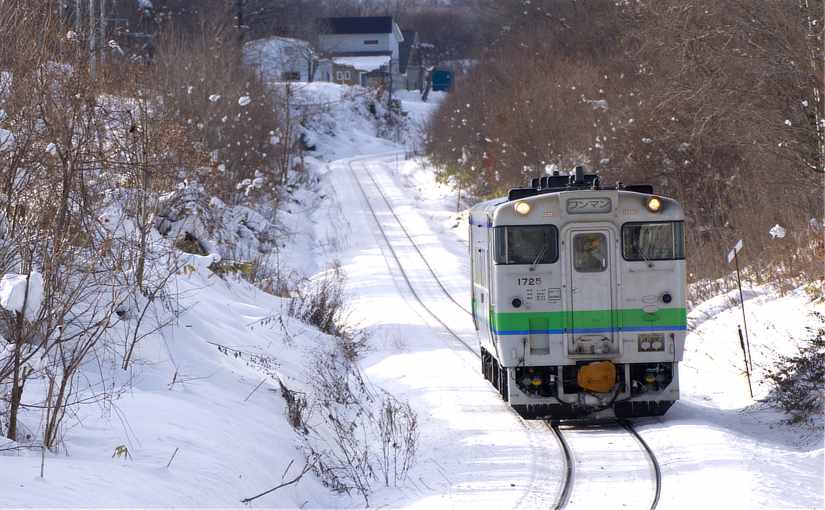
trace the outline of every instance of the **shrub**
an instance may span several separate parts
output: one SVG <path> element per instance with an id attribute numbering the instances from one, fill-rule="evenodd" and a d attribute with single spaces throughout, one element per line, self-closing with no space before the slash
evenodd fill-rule
<path id="1" fill-rule="evenodd" d="M 287 416 L 294 429 L 300 433 L 307 459 L 323 484 L 335 491 L 359 494 L 369 506 L 369 496 L 376 481 L 395 486 L 403 481 L 414 462 L 418 437 L 417 417 L 410 405 L 397 399 L 385 391 L 373 388 L 365 379 L 356 362 L 367 343 L 366 333 L 350 324 L 345 304 L 344 276 L 337 263 L 319 279 L 304 284 L 291 299 L 288 308 L 289 315 L 312 325 L 336 339 L 333 345 L 315 352 L 308 373 L 311 388 L 306 395 L 288 389 L 281 382 L 281 393 L 287 404 Z M 313 423 L 307 423 L 307 413 L 312 413 Z"/>
<path id="2" fill-rule="evenodd" d="M 813 312 L 813 316 L 818 320 L 819 326 L 807 328 L 812 336 L 799 347 L 797 354 L 790 356 L 781 356 L 775 367 L 769 372 L 767 377 L 773 387 L 766 401 L 775 404 L 792 417 L 787 421 L 794 423 L 813 423 L 814 418 L 821 417 L 825 409 L 825 316 L 817 312 Z"/>
<path id="3" fill-rule="evenodd" d="M 288 311 L 289 315 L 314 326 L 323 332 L 338 339 L 343 354 L 349 360 L 355 360 L 366 347 L 367 343 L 367 337 L 365 332 L 351 325 L 345 305 L 343 286 L 346 278 L 337 263 L 320 279 L 309 283 L 290 300 Z"/>
<path id="4" fill-rule="evenodd" d="M 381 439 L 381 455 L 379 459 L 379 463 L 384 479 L 385 486 L 397 486 L 399 481 L 403 481 L 414 460 L 417 446 L 418 434 L 417 417 L 408 403 L 399 401 L 391 395 L 387 394 L 383 399 L 381 411 L 378 421 L 378 427 Z"/>
<path id="5" fill-rule="evenodd" d="M 279 379 L 278 381 L 282 394 L 287 406 L 287 415 L 290 425 L 297 431 L 303 434 L 308 434 L 308 429 L 306 424 L 307 416 L 307 399 L 306 394 L 291 390 Z"/>
<path id="6" fill-rule="evenodd" d="M 382 482 L 387 486 L 396 486 L 404 480 L 415 459 L 418 437 L 417 417 L 411 406 L 380 389 L 371 388 L 354 362 L 336 353 L 322 353 L 317 357 L 313 372 L 313 410 L 319 419 L 303 437 L 308 459 L 314 459 L 314 469 L 322 483 L 336 491 L 349 493 L 354 492 L 362 496 L 367 506 L 374 482 Z"/>

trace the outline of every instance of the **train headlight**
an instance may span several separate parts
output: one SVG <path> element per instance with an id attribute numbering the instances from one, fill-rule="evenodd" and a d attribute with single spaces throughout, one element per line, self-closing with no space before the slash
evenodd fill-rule
<path id="1" fill-rule="evenodd" d="M 660 211 L 662 207 L 662 202 L 660 198 L 655 196 L 652 196 L 646 200 L 646 206 L 650 212 L 656 213 Z"/>
<path id="2" fill-rule="evenodd" d="M 664 334 L 640 334 L 638 338 L 638 352 L 660 352 L 664 350 Z"/>
<path id="3" fill-rule="evenodd" d="M 525 216 L 530 212 L 531 208 L 530 204 L 524 201 L 517 201 L 514 206 L 515 211 L 519 214 Z"/>

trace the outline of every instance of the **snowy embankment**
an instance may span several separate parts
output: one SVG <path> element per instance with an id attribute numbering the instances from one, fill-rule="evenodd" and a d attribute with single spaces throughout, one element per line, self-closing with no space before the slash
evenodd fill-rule
<path id="1" fill-rule="evenodd" d="M 216 507 L 239 506 L 241 498 L 251 496 L 278 483 L 291 460 L 294 464 L 286 476 L 290 478 L 303 466 L 303 457 L 295 446 L 294 432 L 285 421 L 285 402 L 276 391 L 278 376 L 287 381 L 303 379 L 304 358 L 335 344 L 330 339 L 283 313 L 286 301 L 260 291 L 237 278 L 220 279 L 203 267 L 181 274 L 176 281 L 184 311 L 173 325 L 139 343 L 135 367 L 124 373 L 119 366 L 88 367 L 85 379 L 99 386 L 96 399 L 81 406 L 64 435 L 59 453 L 45 455 L 44 478 L 40 478 L 40 452 L 22 451 L 0 458 L 3 473 L 0 482 L 3 506 L 60 507 L 124 506 L 139 507 Z M 334 498 L 315 480 L 307 477 L 300 492 L 283 491 L 270 503 L 285 506 L 299 506 L 309 499 L 319 506 L 334 505 Z M 27 429 L 36 435 L 40 414 L 33 410 L 24 416 Z M 274 314 L 283 318 L 283 329 L 260 323 Z M 284 331 L 288 331 L 293 344 L 287 347 Z"/>
<path id="2" fill-rule="evenodd" d="M 35 447 L 45 417 L 38 404 L 47 390 L 43 381 L 30 381 L 26 387 L 26 409 L 22 411 L 20 428 L 28 443 L 0 440 L 0 500 L 3 506 L 60 507 L 238 507 L 242 500 L 299 476 L 306 463 L 306 442 L 290 423 L 281 383 L 298 395 L 312 395 L 319 369 L 318 360 L 340 358 L 341 342 L 290 316 L 288 300 L 261 291 L 241 278 L 242 269 L 226 265 L 222 274 L 215 273 L 215 261 L 265 252 L 263 268 L 294 283 L 302 277 L 324 274 L 344 234 L 328 227 L 325 191 L 335 180 L 323 177 L 327 161 L 360 154 L 404 149 L 378 136 L 387 135 L 383 107 L 362 90 L 318 82 L 296 90 L 297 100 L 314 108 L 305 132 L 307 143 L 314 147 L 298 186 L 291 187 L 275 217 L 265 207 L 257 211 L 253 205 L 229 207 L 191 185 L 178 191 L 160 224 L 166 237 L 153 233 L 153 243 L 170 244 L 180 232 L 192 232 L 206 256 L 177 252 L 179 271 L 170 279 L 169 292 L 174 295 L 174 311 L 166 317 L 151 318 L 172 323 L 138 341 L 129 371 L 122 371 L 118 357 L 104 351 L 81 369 L 80 385 L 74 390 L 82 402 L 65 420 L 66 428 L 57 451 L 44 454 Z M 287 507 L 346 507 L 363 503 L 358 494 L 340 497 L 310 472 L 297 484 L 286 486 L 256 501 L 257 505 Z M 22 311 L 20 290 L 25 291 L 25 275 L 8 275 L 0 285 L 3 307 Z M 316 427 L 313 448 L 335 450 L 336 446 L 324 443 L 333 436 L 322 419 L 309 415 L 310 425 Z M 115 336 L 129 337 L 130 319 L 125 311 Z M 37 285 L 32 285 L 26 312 L 35 308 Z M 367 383 L 365 390 L 382 402 L 382 390 Z M 121 214 L 115 210 L 102 223 L 121 222 Z M 14 143 L 2 133 L 2 143 Z"/>

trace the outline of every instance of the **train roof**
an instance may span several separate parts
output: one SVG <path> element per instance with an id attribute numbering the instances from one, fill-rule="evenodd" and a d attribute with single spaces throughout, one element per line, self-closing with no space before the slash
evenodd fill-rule
<path id="1" fill-rule="evenodd" d="M 619 182 L 616 186 L 605 188 L 601 187 L 600 178 L 597 174 L 585 174 L 583 167 L 576 167 L 575 172 L 570 175 L 560 175 L 558 171 L 550 175 L 532 179 L 527 187 L 511 189 L 506 197 L 499 197 L 476 204 L 470 211 L 471 220 L 479 215 L 492 219 L 493 215 L 498 217 L 497 210 L 502 206 L 515 201 L 524 200 L 532 201 L 533 197 L 548 196 L 546 197 L 561 196 L 567 192 L 611 192 L 628 197 L 635 196 L 640 197 L 651 196 L 655 193 L 652 185 L 644 184 L 625 185 Z M 664 220 L 664 216 L 674 216 L 669 219 L 675 219 L 682 216 L 681 207 L 673 200 L 666 197 L 657 196 L 670 206 L 666 207 L 674 214 L 667 214 L 660 216 Z"/>
<path id="2" fill-rule="evenodd" d="M 532 179 L 528 187 L 510 189 L 507 199 L 511 201 L 541 194 L 580 190 L 601 190 L 600 176 L 596 174 L 585 174 L 583 166 L 577 166 L 573 175 L 560 175 L 558 171 L 550 175 Z M 621 190 L 646 194 L 653 194 L 653 186 L 648 184 L 625 185 L 619 182 L 616 187 L 611 189 Z"/>

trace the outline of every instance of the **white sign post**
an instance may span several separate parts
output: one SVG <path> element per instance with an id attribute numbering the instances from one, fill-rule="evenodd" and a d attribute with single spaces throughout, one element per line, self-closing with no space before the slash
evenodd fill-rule
<path id="1" fill-rule="evenodd" d="M 727 264 L 729 264 L 735 260 L 739 251 L 741 251 L 743 244 L 743 240 L 738 240 L 736 244 L 732 250 L 728 253 L 727 258 Z M 738 273 L 738 261 L 737 263 L 737 275 Z"/>
<path id="2" fill-rule="evenodd" d="M 740 238 L 727 256 L 727 263 L 735 262 L 736 273 L 742 311 L 744 329 L 745 331 L 745 344 L 742 346 L 742 333 L 740 328 L 738 333 L 745 357 L 745 368 L 748 379 L 751 394 L 751 398 L 753 395 L 750 378 L 750 374 L 752 371 L 752 360 L 750 350 L 747 324 L 746 319 L 740 271 L 738 260 L 738 254 L 743 247 L 743 242 Z"/>

